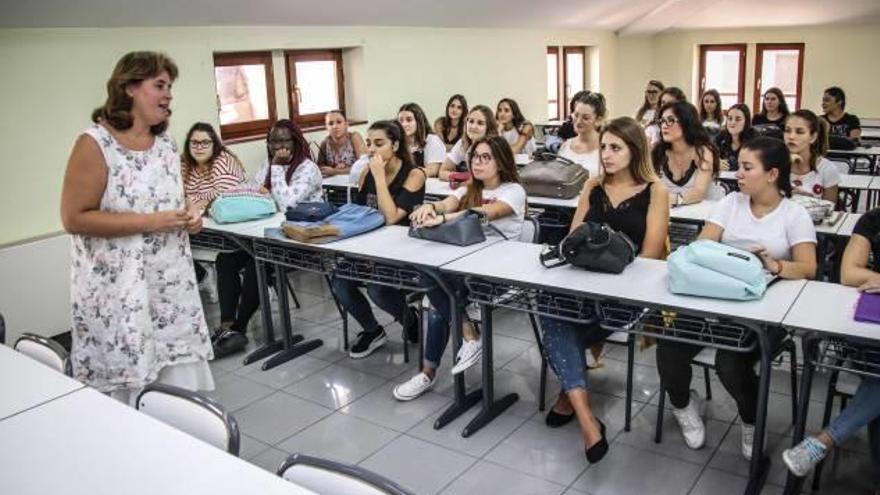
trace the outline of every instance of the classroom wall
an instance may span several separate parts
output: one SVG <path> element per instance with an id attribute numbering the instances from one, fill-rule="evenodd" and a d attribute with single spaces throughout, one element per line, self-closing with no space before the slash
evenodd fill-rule
<path id="1" fill-rule="evenodd" d="M 173 56 L 181 71 L 175 86 L 171 132 L 181 142 L 190 123 L 199 120 L 218 123 L 214 90 L 212 53 L 216 51 L 350 47 L 346 59 L 347 78 L 354 89 L 346 93 L 357 113 L 349 116 L 370 121 L 394 117 L 400 104 L 411 100 L 421 103 L 431 119 L 441 114 L 449 94 L 465 93 L 471 104 L 482 103 L 492 106 L 503 96 L 517 99 L 527 116 L 537 121 L 546 117 L 546 45 L 584 45 L 597 47 L 601 76 L 594 84 L 601 89 L 613 87 L 615 35 L 602 31 L 451 29 L 358 27 L 226 27 L 220 28 L 56 29 L 0 30 L 0 107 L 5 112 L 0 119 L 0 147 L 3 151 L 0 202 L 0 245 L 61 230 L 58 201 L 67 157 L 77 135 L 87 126 L 91 110 L 104 101 L 104 85 L 117 59 L 129 50 L 162 50 Z M 255 142 L 233 146 L 249 170 L 255 170 L 265 155 L 264 144 Z M 283 69 L 275 72 L 280 116 L 287 115 Z M 317 132 L 306 137 L 317 140 L 324 136 Z"/>
<path id="2" fill-rule="evenodd" d="M 824 88 L 834 85 L 843 87 L 847 94 L 847 110 L 861 116 L 880 117 L 880 99 L 877 95 L 877 83 L 880 79 L 880 65 L 876 50 L 880 43 L 880 24 L 819 27 L 815 26 L 783 28 L 704 30 L 679 31 L 650 37 L 620 37 L 618 41 L 618 80 L 625 83 L 616 88 L 618 101 L 622 107 L 636 109 L 642 101 L 645 82 L 649 79 L 658 79 L 669 85 L 678 85 L 691 97 L 696 96 L 698 72 L 698 44 L 747 43 L 747 59 L 745 89 L 745 102 L 751 106 L 753 102 L 756 43 L 805 43 L 802 107 L 818 111 Z"/>

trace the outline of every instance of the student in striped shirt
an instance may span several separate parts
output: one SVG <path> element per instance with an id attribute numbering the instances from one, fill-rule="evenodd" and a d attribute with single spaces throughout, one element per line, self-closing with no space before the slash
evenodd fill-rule
<path id="1" fill-rule="evenodd" d="M 198 122 L 193 125 L 187 133 L 186 144 L 181 159 L 183 169 L 182 173 L 186 198 L 191 204 L 196 205 L 203 210 L 207 209 L 211 202 L 219 196 L 221 192 L 240 185 L 248 180 L 246 173 L 238 158 L 224 146 L 213 127 L 209 123 Z"/>

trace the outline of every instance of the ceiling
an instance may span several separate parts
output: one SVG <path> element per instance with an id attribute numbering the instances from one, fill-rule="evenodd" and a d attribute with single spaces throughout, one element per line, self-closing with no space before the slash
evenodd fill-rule
<path id="1" fill-rule="evenodd" d="M 654 34 L 671 30 L 714 28 L 758 27 L 880 22 L 880 0 L 842 0 L 832 3 L 827 0 L 455 0 L 237 0 L 122 0 L 42 0 L 18 1 L 6 0 L 0 20 L 0 28 L 63 27 L 115 27 L 261 25 L 326 26 L 389 26 L 510 28 L 517 27 L 611 30 L 623 34 Z"/>

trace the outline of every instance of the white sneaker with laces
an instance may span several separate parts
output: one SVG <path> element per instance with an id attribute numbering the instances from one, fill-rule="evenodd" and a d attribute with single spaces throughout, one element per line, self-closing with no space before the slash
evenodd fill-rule
<path id="1" fill-rule="evenodd" d="M 400 384 L 395 387 L 393 391 L 393 396 L 400 401 L 407 401 L 415 399 L 432 388 L 436 381 L 436 374 L 433 379 L 424 373 L 420 372 L 405 383 Z"/>
<path id="2" fill-rule="evenodd" d="M 456 363 L 450 372 L 455 375 L 463 372 L 475 364 L 481 359 L 482 353 L 482 343 L 480 338 L 476 340 L 470 341 L 465 340 L 463 341 L 456 358 Z"/>
<path id="3" fill-rule="evenodd" d="M 744 423 L 741 423 L 741 449 L 743 457 L 747 460 L 751 462 L 755 431 L 755 426 Z"/>
<path id="4" fill-rule="evenodd" d="M 701 400 L 694 390 L 690 390 L 690 403 L 683 409 L 673 409 L 673 413 L 679 425 L 686 444 L 690 448 L 695 450 L 703 447 L 705 442 L 705 426 L 699 412 Z"/>

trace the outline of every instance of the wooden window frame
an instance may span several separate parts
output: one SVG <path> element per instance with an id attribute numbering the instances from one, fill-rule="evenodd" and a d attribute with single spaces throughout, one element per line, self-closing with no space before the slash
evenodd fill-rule
<path id="1" fill-rule="evenodd" d="M 304 130 L 314 128 L 323 128 L 324 124 L 325 112 L 302 115 L 299 114 L 299 102 L 296 96 L 297 89 L 295 69 L 295 61 L 327 61 L 331 60 L 336 62 L 337 73 L 336 75 L 339 100 L 339 110 L 345 112 L 344 74 L 341 49 L 327 49 L 325 50 L 289 50 L 284 52 L 288 102 L 289 110 L 291 119 Z"/>
<path id="2" fill-rule="evenodd" d="M 567 56 L 568 54 L 577 53 L 581 54 L 583 63 L 582 67 L 584 71 L 582 75 L 586 84 L 586 71 L 587 65 L 586 46 L 564 46 L 562 53 L 562 76 L 561 83 L 564 90 L 562 93 L 562 100 L 563 118 L 567 118 L 569 116 L 570 112 L 568 103 L 575 92 L 570 95 L 568 93 L 568 61 Z"/>
<path id="3" fill-rule="evenodd" d="M 564 112 L 562 108 L 564 105 L 564 96 L 563 91 L 564 83 L 562 79 L 562 65 L 560 62 L 560 51 L 558 46 L 548 46 L 546 54 L 555 56 L 556 60 L 556 100 L 547 100 L 548 105 L 555 102 L 556 108 L 556 115 L 554 118 L 560 120 L 564 118 Z"/>
<path id="4" fill-rule="evenodd" d="M 745 100 L 745 82 L 747 45 L 743 43 L 737 43 L 735 44 L 717 44 L 699 45 L 699 67 L 698 94 L 694 101 L 700 102 L 699 100 L 707 89 L 714 89 L 706 87 L 706 53 L 714 51 L 735 51 L 739 52 L 739 71 L 737 89 L 738 93 L 737 98 L 737 103 L 743 103 Z M 698 109 L 700 104 L 697 104 Z"/>
<path id="5" fill-rule="evenodd" d="M 757 114 L 760 110 L 762 96 L 761 91 L 763 60 L 763 52 L 769 50 L 795 50 L 799 52 L 798 58 L 797 77 L 795 101 L 795 107 L 790 111 L 795 111 L 800 108 L 802 93 L 803 69 L 805 50 L 805 43 L 756 43 L 755 66 L 755 84 L 753 113 Z"/>
<path id="6" fill-rule="evenodd" d="M 228 143 L 247 141 L 265 137 L 269 130 L 277 120 L 272 52 L 260 52 L 213 53 L 214 67 L 221 67 L 243 65 L 263 65 L 265 70 L 268 113 L 268 119 L 264 119 L 232 124 L 220 125 L 221 138 Z M 218 116 L 220 108 L 218 94 L 217 98 L 218 106 Z M 215 80 L 215 95 L 216 93 L 216 78 Z"/>

